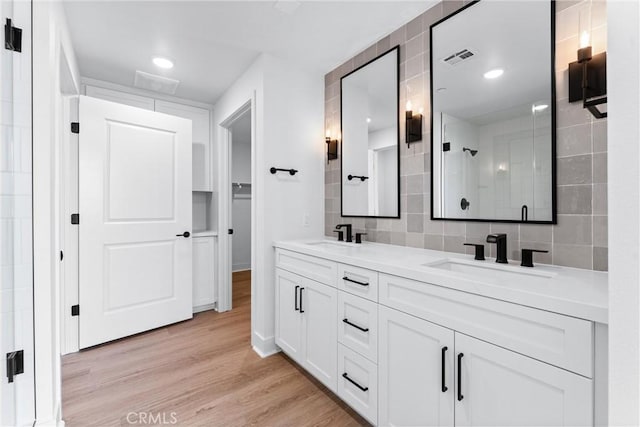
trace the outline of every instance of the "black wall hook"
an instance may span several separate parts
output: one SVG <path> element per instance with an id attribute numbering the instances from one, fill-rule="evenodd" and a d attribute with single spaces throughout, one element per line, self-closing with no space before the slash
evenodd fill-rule
<path id="1" fill-rule="evenodd" d="M 272 174 L 276 174 L 279 171 L 285 171 L 289 173 L 289 174 L 293 176 L 294 175 L 299 171 L 295 169 L 287 169 L 271 167 L 270 169 L 270 173 Z"/>
<path id="2" fill-rule="evenodd" d="M 347 177 L 349 181 L 353 180 L 355 178 L 359 179 L 363 182 L 368 179 L 370 178 L 366 176 L 365 176 L 347 175 L 349 176 Z"/>

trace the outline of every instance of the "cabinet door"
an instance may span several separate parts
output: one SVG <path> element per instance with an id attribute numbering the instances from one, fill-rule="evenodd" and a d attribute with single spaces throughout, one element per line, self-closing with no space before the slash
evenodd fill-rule
<path id="1" fill-rule="evenodd" d="M 335 392 L 337 385 L 337 289 L 305 278 L 303 286 L 300 290 L 301 298 L 300 310 L 303 318 L 304 359 L 303 366 L 331 390 Z"/>
<path id="2" fill-rule="evenodd" d="M 303 278 L 294 274 L 280 269 L 276 269 L 276 328 L 275 332 L 276 344 L 290 357 L 302 365 L 302 316 L 299 309 L 299 289 L 303 286 L 302 282 Z"/>
<path id="3" fill-rule="evenodd" d="M 453 426 L 454 422 L 454 332 L 431 323 L 380 305 L 379 310 L 379 345 L 378 366 L 379 388 L 379 424 L 385 426 Z"/>
<path id="4" fill-rule="evenodd" d="M 214 267 L 215 255 L 215 244 L 214 237 L 206 236 L 208 237 L 193 237 L 193 304 L 194 308 L 213 305 L 215 301 L 215 285 Z"/>
<path id="5" fill-rule="evenodd" d="M 456 395 L 455 417 L 457 426 L 584 426 L 593 425 L 592 380 L 488 343 L 460 334 L 456 333 L 456 380 L 460 385 L 460 396 Z"/>
<path id="6" fill-rule="evenodd" d="M 160 100 L 155 100 L 155 111 L 189 119 L 192 121 L 193 144 L 192 150 L 193 170 L 192 168 L 193 177 L 192 181 L 193 191 L 211 191 L 210 150 L 210 127 L 209 110 Z"/>

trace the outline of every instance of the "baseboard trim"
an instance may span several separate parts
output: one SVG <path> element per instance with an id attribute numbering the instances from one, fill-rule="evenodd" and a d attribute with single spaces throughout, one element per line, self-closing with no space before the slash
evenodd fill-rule
<path id="1" fill-rule="evenodd" d="M 265 358 L 277 353 L 281 350 L 276 346 L 275 341 L 275 337 L 263 338 L 259 334 L 254 332 L 252 335 L 252 348 L 261 358 Z"/>
<path id="2" fill-rule="evenodd" d="M 216 303 L 212 303 L 214 304 L 208 304 L 196 306 L 194 306 L 192 310 L 193 314 L 194 314 L 205 311 L 212 310 L 216 308 Z"/>

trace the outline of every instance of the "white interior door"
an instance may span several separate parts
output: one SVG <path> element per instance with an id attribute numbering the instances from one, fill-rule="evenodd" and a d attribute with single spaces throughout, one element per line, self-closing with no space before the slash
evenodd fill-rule
<path id="1" fill-rule="evenodd" d="M 0 51 L 0 178 L 0 220 L 0 358 L 0 426 L 30 426 L 34 424 L 35 414 L 34 370 L 33 279 L 32 204 L 31 63 L 31 2 L 4 1 L 0 2 L 0 17 L 4 26 L 7 18 L 12 19 L 12 25 L 22 30 L 22 52 L 16 52 L 3 47 Z"/>
<path id="2" fill-rule="evenodd" d="M 192 242 L 188 235 L 192 232 L 191 176 L 191 122 L 185 119 L 93 98 L 81 96 L 79 110 L 80 124 L 79 147 L 79 262 L 80 266 L 79 283 L 80 318 L 79 347 L 84 348 L 186 319 L 192 318 Z"/>

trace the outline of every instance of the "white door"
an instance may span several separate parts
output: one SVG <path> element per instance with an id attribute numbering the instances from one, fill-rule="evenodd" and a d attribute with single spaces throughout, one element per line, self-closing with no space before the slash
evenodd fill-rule
<path id="1" fill-rule="evenodd" d="M 456 395 L 455 426 L 593 426 L 593 389 L 592 380 L 485 342 L 460 334 L 456 333 L 456 381 L 460 381 L 460 396 Z M 458 358 L 460 358 L 460 371 L 458 371 Z"/>
<path id="2" fill-rule="evenodd" d="M 305 278 L 300 291 L 300 311 L 303 317 L 304 360 L 303 366 L 331 390 L 336 392 L 337 384 L 337 289 Z"/>
<path id="3" fill-rule="evenodd" d="M 80 123 L 79 146 L 79 254 L 80 349 L 187 319 L 192 318 L 192 243 L 190 237 L 192 221 L 191 184 L 191 124 L 189 120 L 97 99 L 81 96 L 79 111 Z"/>
<path id="4" fill-rule="evenodd" d="M 300 304 L 299 293 L 302 286 L 302 277 L 280 269 L 276 269 L 276 344 L 290 357 L 297 362 L 302 364 L 302 317 L 300 311 Z"/>
<path id="5" fill-rule="evenodd" d="M 448 329 L 380 305 L 379 310 L 379 342 L 378 367 L 379 389 L 379 424 L 383 426 L 454 426 L 454 332 Z"/>
<path id="6" fill-rule="evenodd" d="M 4 45 L 0 52 L 0 204 L 0 314 L 0 408 L 0 426 L 32 426 L 35 420 L 33 293 L 32 191 L 31 80 L 31 2 L 4 1 L 0 2 L 0 17 L 4 26 L 7 18 L 12 20 L 12 26 L 22 29 L 22 52 L 6 49 Z M 12 366 L 18 366 L 21 360 L 23 373 L 11 376 Z"/>

